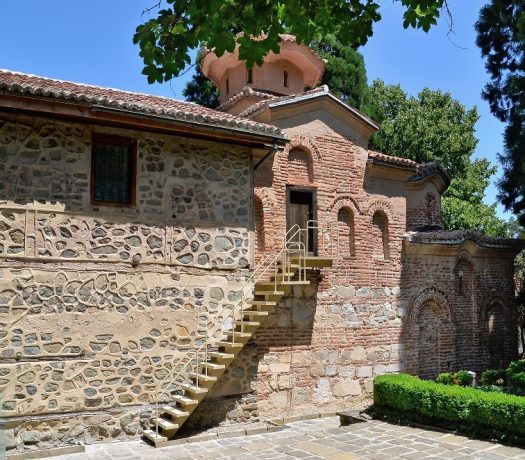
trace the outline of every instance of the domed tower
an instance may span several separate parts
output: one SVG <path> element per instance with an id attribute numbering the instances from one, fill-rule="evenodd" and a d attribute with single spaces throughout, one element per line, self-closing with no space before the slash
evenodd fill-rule
<path id="1" fill-rule="evenodd" d="M 291 95 L 303 92 L 306 87 L 314 88 L 318 85 L 325 69 L 325 61 L 312 50 L 303 44 L 298 44 L 293 35 L 281 35 L 280 54 L 271 52 L 266 56 L 263 65 L 247 69 L 245 62 L 238 59 L 238 49 L 232 53 L 226 53 L 218 58 L 212 50 L 202 60 L 202 72 L 208 78 L 220 89 L 220 95 L 221 109 L 234 114 L 240 113 L 247 107 L 270 97 Z"/>

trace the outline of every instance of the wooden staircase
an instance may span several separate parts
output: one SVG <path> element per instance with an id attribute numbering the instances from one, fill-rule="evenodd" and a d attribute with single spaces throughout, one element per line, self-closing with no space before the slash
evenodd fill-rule
<path id="1" fill-rule="evenodd" d="M 284 257 L 275 256 L 270 269 L 262 270 L 262 274 L 250 284 L 251 295 L 243 296 L 237 308 L 233 310 L 229 327 L 222 323 L 210 331 L 203 346 L 192 353 L 188 352 L 181 360 L 181 367 L 174 366 L 172 373 L 166 377 L 159 387 L 156 403 L 155 414 L 150 423 L 152 428 L 144 431 L 144 438 L 158 448 L 173 438 L 192 413 L 211 390 L 220 377 L 275 308 L 278 302 L 293 286 L 311 284 L 306 278 L 306 270 L 332 266 L 333 258 L 307 256 L 304 252 L 297 254 L 297 243 L 293 242 L 292 256 L 285 246 Z M 162 404 L 160 400 L 168 400 L 168 404 Z"/>

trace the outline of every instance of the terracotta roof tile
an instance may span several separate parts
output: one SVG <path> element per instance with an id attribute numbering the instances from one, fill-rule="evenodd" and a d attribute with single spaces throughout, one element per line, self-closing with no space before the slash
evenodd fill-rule
<path id="1" fill-rule="evenodd" d="M 107 108 L 122 109 L 141 114 L 151 114 L 163 117 L 170 120 L 195 123 L 237 131 L 281 138 L 285 137 L 279 128 L 204 107 L 197 104 L 164 97 L 126 91 L 122 90 L 41 77 L 23 73 L 0 69 L 0 93 L 14 94 L 54 99 L 71 103 L 103 106 Z"/>
<path id="2" fill-rule="evenodd" d="M 424 232 L 410 232 L 404 235 L 403 239 L 410 242 L 424 244 L 460 244 L 467 240 L 471 240 L 480 246 L 487 247 L 501 248 L 504 247 L 520 249 L 525 248 L 525 240 L 512 238 L 502 238 L 486 236 L 476 230 L 463 229 L 461 230 L 447 230 Z"/>
<path id="3" fill-rule="evenodd" d="M 420 164 L 410 159 L 387 155 L 378 151 L 369 150 L 368 153 L 369 158 L 376 159 L 388 163 L 401 165 L 406 166 L 412 166 L 416 168 Z"/>

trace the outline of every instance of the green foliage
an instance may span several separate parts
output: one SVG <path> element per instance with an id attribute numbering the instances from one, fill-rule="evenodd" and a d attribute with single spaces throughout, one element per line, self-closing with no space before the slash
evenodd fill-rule
<path id="1" fill-rule="evenodd" d="M 317 36 L 337 35 L 343 44 L 356 47 L 364 44 L 372 34 L 374 23 L 381 19 L 378 0 L 181 0 L 161 0 L 147 13 L 155 12 L 154 16 L 137 27 L 133 42 L 140 45 L 140 54 L 144 62 L 143 72 L 150 83 L 166 81 L 178 75 L 191 62 L 189 51 L 204 45 L 214 49 L 218 57 L 227 51 L 232 52 L 239 44 L 239 57 L 246 61 L 248 68 L 262 64 L 265 55 L 271 50 L 279 53 L 279 34 L 287 32 L 295 35 L 299 43 L 310 43 Z M 404 28 L 413 27 L 428 31 L 438 18 L 446 0 L 398 0 L 404 7 Z"/>
<path id="2" fill-rule="evenodd" d="M 487 369 L 482 373 L 481 378 L 481 384 L 489 386 L 505 386 L 507 379 L 507 369 Z"/>
<path id="3" fill-rule="evenodd" d="M 201 70 L 200 65 L 202 58 L 202 50 L 200 50 L 197 56 L 197 64 L 196 71 L 191 80 L 186 85 L 183 91 L 183 95 L 187 100 L 209 108 L 217 108 L 219 104 L 219 91 L 212 82 L 205 77 Z"/>
<path id="4" fill-rule="evenodd" d="M 389 154 L 408 158 L 422 163 L 437 160 L 448 170 L 452 177 L 463 175 L 477 143 L 474 127 L 479 118 L 476 107 L 468 110 L 448 93 L 426 88 L 415 97 L 407 95 L 399 85 L 387 85 L 381 80 L 375 80 L 371 86 L 366 106 L 366 110 L 373 119 L 381 125 L 381 129 L 373 136 L 370 147 Z"/>
<path id="5" fill-rule="evenodd" d="M 489 102 L 492 113 L 502 121 L 507 123 L 505 131 L 504 143 L 505 151 L 500 157 L 503 167 L 504 173 L 499 183 L 500 191 L 499 197 L 505 207 L 519 215 L 521 224 L 525 224 L 525 157 L 522 153 L 525 149 L 525 2 L 516 0 L 492 0 L 482 8 L 476 28 L 478 34 L 477 43 L 486 62 L 486 68 L 492 79 L 485 87 L 483 97 Z"/>
<path id="6" fill-rule="evenodd" d="M 496 167 L 492 167 L 487 159 L 477 159 L 467 163 L 464 173 L 453 178 L 449 187 L 442 199 L 443 219 L 446 229 L 475 229 L 489 236 L 506 237 L 510 236 L 507 222 L 497 217 L 496 210 L 496 204 L 488 205 L 483 202 L 486 189 L 490 182 L 490 178 L 496 171 Z"/>
<path id="7" fill-rule="evenodd" d="M 473 381 L 473 376 L 469 374 L 469 372 L 465 370 L 460 370 L 453 373 L 440 373 L 434 382 L 446 385 L 450 385 L 471 386 Z"/>
<path id="8" fill-rule="evenodd" d="M 459 428 L 466 433 L 484 433 L 502 439 L 525 443 L 525 398 L 501 393 L 485 392 L 472 388 L 451 385 L 443 385 L 404 374 L 378 376 L 374 380 L 374 406 L 380 409 L 393 410 L 407 418 L 425 420 L 427 424 L 436 424 L 453 429 Z"/>
<path id="9" fill-rule="evenodd" d="M 446 229 L 474 229 L 491 236 L 508 236 L 507 223 L 496 216 L 496 205 L 486 205 L 483 201 L 485 191 L 490 182 L 490 178 L 497 170 L 485 159 L 471 159 L 476 146 L 475 125 L 479 117 L 475 107 L 468 110 L 448 93 L 426 88 L 415 97 L 410 96 L 398 85 L 386 85 L 382 80 L 375 80 L 372 85 L 363 108 L 367 114 L 381 125 L 381 129 L 372 137 L 370 147 L 391 155 L 408 158 L 420 162 L 436 161 L 448 170 L 452 178 L 452 182 L 442 201 L 444 225 Z"/>
<path id="10" fill-rule="evenodd" d="M 310 45 L 312 49 L 318 53 L 321 57 L 327 61 L 326 68 L 321 83 L 327 85 L 332 93 L 345 102 L 356 108 L 360 108 L 367 91 L 367 79 L 365 65 L 362 55 L 349 46 L 345 46 L 333 34 L 328 36 L 315 38 Z"/>

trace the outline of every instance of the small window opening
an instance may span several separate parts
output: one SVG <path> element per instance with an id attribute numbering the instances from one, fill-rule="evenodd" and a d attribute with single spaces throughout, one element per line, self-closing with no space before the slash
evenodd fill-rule
<path id="1" fill-rule="evenodd" d="M 136 162 L 136 143 L 135 139 L 99 134 L 93 134 L 92 140 L 91 203 L 97 205 L 135 207 Z"/>
<path id="2" fill-rule="evenodd" d="M 229 84 L 229 79 L 226 79 L 226 93 L 228 94 L 230 93 Z"/>
<path id="3" fill-rule="evenodd" d="M 253 69 L 248 69 L 247 72 L 247 83 L 253 84 Z"/>
<path id="4" fill-rule="evenodd" d="M 288 72 L 285 70 L 283 74 L 283 83 L 284 87 L 288 87 Z"/>

